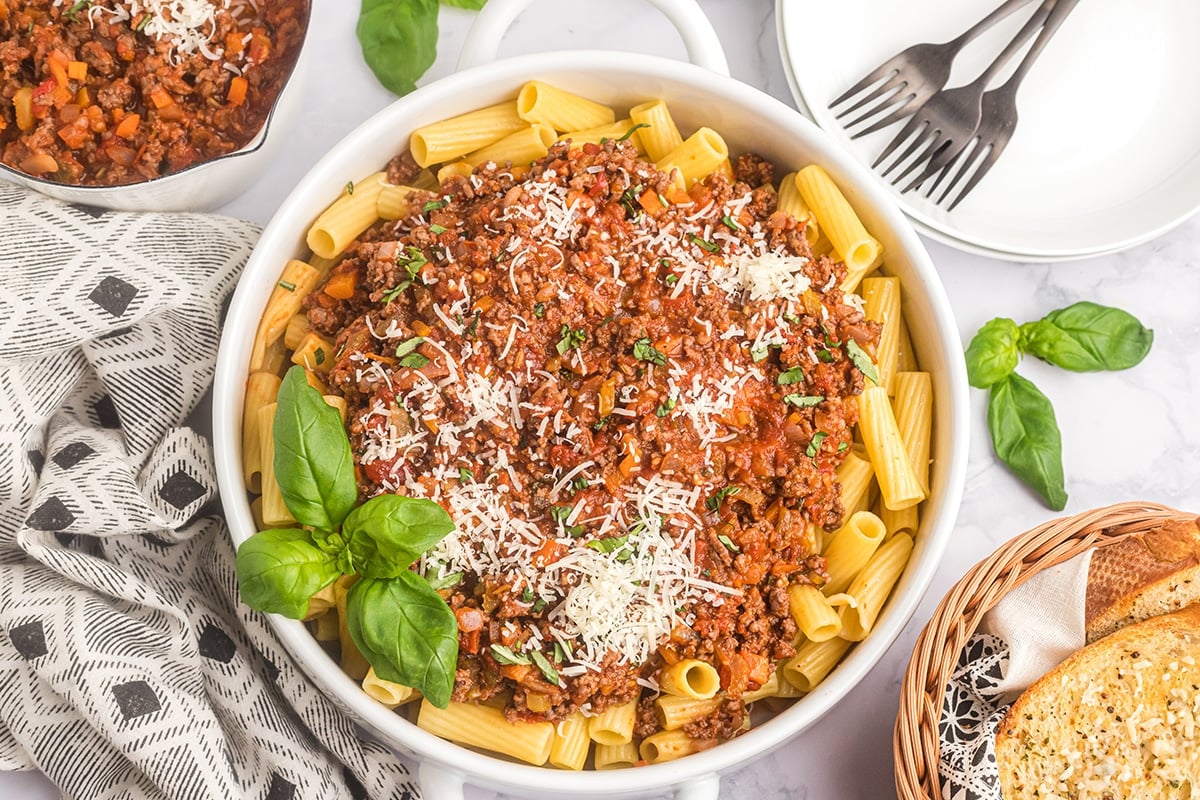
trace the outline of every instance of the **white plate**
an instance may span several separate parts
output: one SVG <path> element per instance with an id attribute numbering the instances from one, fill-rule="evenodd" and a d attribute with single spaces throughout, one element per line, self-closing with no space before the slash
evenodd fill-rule
<path id="1" fill-rule="evenodd" d="M 1073 11 L 1026 79 L 1017 99 L 1021 119 L 1006 151 L 991 172 L 951 214 L 914 192 L 903 194 L 886 184 L 919 230 L 951 246 L 999 258 L 1050 262 L 1098 255 L 1140 244 L 1174 227 L 1200 208 L 1200 71 L 1200 49 L 1193 44 L 1200 27 L 1200 4 L 1192 0 L 1153 0 L 1133 6 L 1122 0 L 1088 0 Z M 992 10 L 1000 0 L 962 0 L 953 4 L 932 0 L 843 0 L 835 4 L 810 0 L 776 0 L 781 52 L 800 108 L 869 166 L 903 123 L 852 141 L 827 104 L 883 61 L 913 43 L 948 41 Z M 956 59 L 949 86 L 960 85 L 976 77 L 1037 6 L 1032 3 L 977 39 Z"/>

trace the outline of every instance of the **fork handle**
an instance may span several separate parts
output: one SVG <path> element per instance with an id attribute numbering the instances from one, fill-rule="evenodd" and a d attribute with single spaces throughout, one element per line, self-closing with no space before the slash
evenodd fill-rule
<path id="1" fill-rule="evenodd" d="M 1045 47 L 1057 31 L 1065 19 L 1080 0 L 1056 0 L 1053 8 L 1050 12 L 1040 33 L 1031 47 L 1003 87 L 1015 91 Z"/>
<path id="2" fill-rule="evenodd" d="M 1054 0 L 1045 0 L 1042 4 L 995 59 L 973 83 L 984 89 L 1029 39 L 1048 22 L 1049 16 L 1057 6 L 1058 2 Z"/>
<path id="3" fill-rule="evenodd" d="M 957 50 L 976 38 L 985 31 L 1033 0 L 1008 0 L 970 28 L 946 44 L 953 50 Z"/>

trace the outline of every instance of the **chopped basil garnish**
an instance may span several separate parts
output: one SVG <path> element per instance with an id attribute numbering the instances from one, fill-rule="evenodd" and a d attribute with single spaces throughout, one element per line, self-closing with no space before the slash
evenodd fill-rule
<path id="1" fill-rule="evenodd" d="M 530 658 L 522 653 L 517 653 L 506 646 L 498 644 L 490 644 L 490 650 L 494 659 L 499 663 L 503 665 L 531 665 Z"/>
<path id="2" fill-rule="evenodd" d="M 724 225 L 732 230 L 740 230 L 741 226 L 731 215 L 727 214 L 722 217 L 721 221 Z"/>
<path id="3" fill-rule="evenodd" d="M 583 525 L 576 524 L 568 527 L 564 530 L 571 538 L 579 538 L 585 530 Z"/>
<path id="4" fill-rule="evenodd" d="M 392 288 L 384 292 L 381 297 L 386 304 L 390 304 L 391 302 L 395 301 L 398 296 L 411 285 L 411 281 L 405 281 Z"/>
<path id="5" fill-rule="evenodd" d="M 436 235 L 444 233 L 447 229 L 443 226 L 438 224 L 429 224 L 429 230 Z"/>
<path id="6" fill-rule="evenodd" d="M 611 553 L 617 551 L 626 545 L 630 536 L 627 534 L 623 536 L 600 539 L 596 539 L 588 542 L 586 546 L 601 553 Z"/>
<path id="7" fill-rule="evenodd" d="M 323 348 L 316 348 L 314 351 L 314 357 L 317 365 L 321 365 L 325 362 L 326 356 L 325 352 Z"/>
<path id="8" fill-rule="evenodd" d="M 561 681 L 558 673 L 542 653 L 538 649 L 531 651 L 532 659 L 548 682 L 555 686 L 561 686 Z"/>
<path id="9" fill-rule="evenodd" d="M 575 479 L 571 484 L 575 491 L 579 491 L 583 489 L 588 488 L 590 484 L 588 478 L 580 476 Z"/>
<path id="10" fill-rule="evenodd" d="M 731 553 L 739 553 L 740 549 L 726 534 L 719 534 L 717 537 L 721 544 L 725 546 Z"/>
<path id="11" fill-rule="evenodd" d="M 527 586 L 523 590 L 520 598 L 523 603 L 531 603 L 535 598 L 534 592 L 531 588 Z"/>
<path id="12" fill-rule="evenodd" d="M 720 246 L 693 233 L 688 233 L 687 237 L 693 244 L 710 253 L 716 253 L 720 252 Z"/>
<path id="13" fill-rule="evenodd" d="M 657 417 L 664 418 L 675 408 L 678 402 L 678 398 L 674 397 L 669 397 L 664 403 L 658 406 L 655 413 Z"/>
<path id="14" fill-rule="evenodd" d="M 421 336 L 415 336 L 403 342 L 397 346 L 395 353 L 396 357 L 402 357 L 411 353 L 423 342 L 425 341 L 425 337 Z"/>
<path id="15" fill-rule="evenodd" d="M 430 363 L 430 359 L 426 356 L 418 352 L 413 352 L 401 358 L 399 363 L 403 366 L 415 369 L 419 369 Z"/>
<path id="16" fill-rule="evenodd" d="M 839 442 L 837 449 L 837 453 L 842 453 L 849 449 L 850 445 L 846 442 Z"/>
<path id="17" fill-rule="evenodd" d="M 547 601 L 539 597 L 532 605 L 530 609 L 532 613 L 538 613 L 542 611 L 547 605 Z"/>
<path id="18" fill-rule="evenodd" d="M 769 346 L 764 345 L 764 346 L 751 347 L 750 354 L 754 362 L 760 362 L 767 358 L 769 351 Z"/>
<path id="19" fill-rule="evenodd" d="M 567 519 L 571 514 L 574 509 L 570 506 L 551 506 L 550 515 L 553 520 L 557 522 L 561 522 Z"/>
<path id="20" fill-rule="evenodd" d="M 827 349 L 821 349 L 816 352 L 818 360 L 824 363 L 831 363 L 834 359 L 833 353 Z"/>
<path id="21" fill-rule="evenodd" d="M 828 435 L 826 432 L 818 431 L 813 436 L 813 437 L 805 451 L 806 456 L 815 459 L 819 452 L 821 444 Z"/>
<path id="22" fill-rule="evenodd" d="M 782 386 L 791 385 L 803 381 L 805 377 L 803 368 L 799 367 L 794 367 L 781 372 L 777 379 L 777 384 Z"/>
<path id="23" fill-rule="evenodd" d="M 79 11 L 91 5 L 92 0 L 77 0 L 64 15 L 65 18 L 73 22 L 76 21 L 76 16 Z"/>
<path id="24" fill-rule="evenodd" d="M 675 273 L 670 273 L 665 279 L 666 284 L 669 286 L 673 286 L 679 281 L 679 276 Z"/>
<path id="25" fill-rule="evenodd" d="M 581 329 L 572 330 L 568 325 L 563 324 L 560 330 L 560 339 L 556 346 L 557 351 L 560 355 L 564 355 L 568 350 L 579 347 L 587 338 L 587 334 L 585 330 Z"/>
<path id="26" fill-rule="evenodd" d="M 135 27 L 135 30 L 140 32 L 144 30 L 147 26 L 151 20 L 151 14 L 146 14 L 137 24 Z"/>
<path id="27" fill-rule="evenodd" d="M 796 325 L 801 324 L 802 321 L 799 316 L 792 314 L 788 313 L 784 313 L 782 316 L 783 319 L 790 324 Z"/>
<path id="28" fill-rule="evenodd" d="M 345 186 L 345 190 L 347 194 L 352 196 L 354 192 L 355 186 L 353 181 L 348 181 Z"/>
<path id="29" fill-rule="evenodd" d="M 825 399 L 821 396 L 794 394 L 785 395 L 784 402 L 797 408 L 806 408 L 818 405 Z"/>
<path id="30" fill-rule="evenodd" d="M 711 511 L 717 511 L 721 506 L 726 497 L 738 494 L 741 490 L 741 487 L 735 486 L 727 486 L 719 490 L 705 501 L 706 508 Z"/>
<path id="31" fill-rule="evenodd" d="M 296 284 L 286 281 L 281 280 L 278 282 L 278 286 L 290 292 L 294 292 L 296 289 Z"/>
<path id="32" fill-rule="evenodd" d="M 545 312 L 546 308 L 545 303 L 541 302 L 534 305 L 533 312 L 536 318 L 541 319 L 544 317 Z"/>
<path id="33" fill-rule="evenodd" d="M 634 132 L 641 128 L 647 128 L 652 127 L 647 123 L 638 123 L 629 128 L 623 135 L 616 140 L 618 142 L 627 140 L 632 136 Z"/>
<path id="34" fill-rule="evenodd" d="M 435 590 L 447 589 L 455 586 L 462 581 L 464 574 L 462 571 L 457 571 L 438 578 L 433 579 L 428 581 L 429 585 Z"/>
<path id="35" fill-rule="evenodd" d="M 633 355 L 639 360 L 649 362 L 658 365 L 666 365 L 666 359 L 665 354 L 653 347 L 650 337 L 643 337 L 635 342 L 633 346 Z"/>
<path id="36" fill-rule="evenodd" d="M 442 200 L 428 201 L 422 207 L 422 211 L 427 212 L 443 208 L 448 204 Z"/>
<path id="37" fill-rule="evenodd" d="M 410 245 L 406 247 L 404 256 L 397 256 L 397 264 L 404 267 L 411 280 L 417 280 L 421 269 L 428 261 L 424 254 L 420 249 Z"/>
<path id="38" fill-rule="evenodd" d="M 874 383 L 878 385 L 880 380 L 877 368 L 867 353 L 852 339 L 848 339 L 845 347 L 847 354 L 852 362 L 860 371 L 863 375 Z"/>
<path id="39" fill-rule="evenodd" d="M 459 467 L 459 478 L 460 482 L 474 481 L 474 476 L 472 471 L 465 467 Z"/>

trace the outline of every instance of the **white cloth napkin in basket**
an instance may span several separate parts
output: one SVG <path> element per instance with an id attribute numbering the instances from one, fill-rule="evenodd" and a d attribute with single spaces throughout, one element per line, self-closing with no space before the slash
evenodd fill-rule
<path id="1" fill-rule="evenodd" d="M 0 182 L 0 571 L 0 769 L 40 769 L 70 798 L 121 798 L 297 800 L 304 798 L 418 798 L 408 767 L 385 748 L 364 738 L 305 677 L 278 644 L 263 616 L 237 603 L 233 548 L 218 513 L 209 442 L 182 424 L 210 385 L 219 335 L 219 313 L 259 232 L 246 222 L 198 214 L 128 214 L 64 205 Z"/>
<path id="2" fill-rule="evenodd" d="M 1002 800 L 994 746 L 995 734 L 1008 706 L 1030 685 L 1086 644 L 1085 607 L 1091 549 L 1063 563 L 1042 571 L 1008 593 L 985 615 L 978 632 L 969 639 L 946 688 L 939 727 L 939 771 L 943 800 Z"/>

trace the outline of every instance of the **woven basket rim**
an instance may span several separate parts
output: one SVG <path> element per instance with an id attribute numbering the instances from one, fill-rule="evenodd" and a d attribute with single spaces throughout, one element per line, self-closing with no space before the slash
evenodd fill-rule
<path id="1" fill-rule="evenodd" d="M 1194 520 L 1197 516 L 1154 502 L 1123 502 L 1055 519 L 1015 536 L 972 567 L 951 587 L 918 637 L 903 680 L 893 742 L 896 786 L 899 800 L 941 800 L 938 751 L 938 728 L 945 689 L 962 649 L 987 612 L 1009 591 L 1043 570 L 1067 560 L 1091 548 L 1107 546 L 1158 527 L 1173 519 Z"/>

